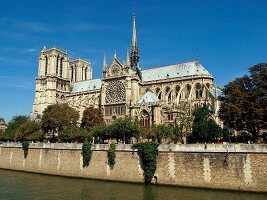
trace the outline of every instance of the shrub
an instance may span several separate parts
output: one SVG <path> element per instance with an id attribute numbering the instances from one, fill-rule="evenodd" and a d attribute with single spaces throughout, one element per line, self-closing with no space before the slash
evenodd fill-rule
<path id="1" fill-rule="evenodd" d="M 133 144 L 132 147 L 132 149 L 138 149 L 138 153 L 140 157 L 142 162 L 142 166 L 144 171 L 144 178 L 145 184 L 150 184 L 156 170 L 157 166 L 157 160 L 158 152 L 157 147 L 158 149 L 159 144 L 155 142 L 145 142 L 143 143 Z"/>
<path id="2" fill-rule="evenodd" d="M 91 143 L 90 143 L 87 141 L 86 140 L 83 144 L 82 149 L 83 163 L 83 167 L 87 167 L 89 164 L 91 157 L 92 152 L 91 151 Z"/>
<path id="3" fill-rule="evenodd" d="M 22 142 L 22 146 L 24 153 L 24 158 L 25 160 L 28 154 L 29 142 L 28 141 L 24 141 Z"/>
<path id="4" fill-rule="evenodd" d="M 115 155 L 116 148 L 115 144 L 112 143 L 112 145 L 111 143 L 109 148 L 108 155 L 108 165 L 109 165 L 112 170 L 113 168 L 115 164 L 116 153 Z"/>

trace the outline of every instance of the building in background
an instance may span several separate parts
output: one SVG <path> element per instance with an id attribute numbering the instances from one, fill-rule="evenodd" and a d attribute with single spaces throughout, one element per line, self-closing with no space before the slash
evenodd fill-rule
<path id="1" fill-rule="evenodd" d="M 0 116 L 0 132 L 5 131 L 5 130 L 7 127 L 6 123 L 5 122 L 4 118 L 1 118 Z"/>
<path id="2" fill-rule="evenodd" d="M 88 107 L 95 107 L 101 109 L 106 122 L 109 123 L 118 118 L 128 116 L 133 119 L 137 119 L 143 127 L 155 124 L 166 123 L 174 123 L 179 117 L 185 113 L 185 109 L 192 109 L 199 106 L 207 105 L 212 110 L 214 119 L 219 122 L 217 115 L 219 107 L 219 102 L 217 97 L 218 87 L 214 84 L 214 80 L 212 76 L 201 64 L 198 60 L 187 62 L 144 69 L 140 68 L 140 59 L 137 38 L 135 13 L 133 18 L 131 53 L 126 52 L 126 61 L 122 62 L 117 59 L 115 51 L 114 57 L 108 65 L 105 55 L 104 56 L 102 72 L 102 77 L 98 78 L 92 79 L 92 67 L 89 61 L 81 59 L 70 60 L 67 53 L 57 48 L 44 48 L 41 52 L 39 59 L 38 75 L 36 79 L 36 91 L 31 118 L 40 118 L 43 112 L 47 106 L 57 103 L 67 103 L 80 112 L 81 117 L 84 110 Z"/>

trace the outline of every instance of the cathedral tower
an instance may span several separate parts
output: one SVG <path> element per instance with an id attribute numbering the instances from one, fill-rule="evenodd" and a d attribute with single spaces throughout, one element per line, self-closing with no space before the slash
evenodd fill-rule
<path id="1" fill-rule="evenodd" d="M 59 49 L 55 48 L 44 48 L 41 52 L 39 59 L 38 75 L 36 79 L 36 90 L 34 102 L 33 107 L 33 112 L 31 113 L 31 117 L 34 118 L 38 117 L 38 115 L 42 115 L 43 112 L 47 106 L 59 102 L 65 102 L 66 95 L 70 92 L 69 68 L 69 64 L 68 57 L 67 53 Z"/>

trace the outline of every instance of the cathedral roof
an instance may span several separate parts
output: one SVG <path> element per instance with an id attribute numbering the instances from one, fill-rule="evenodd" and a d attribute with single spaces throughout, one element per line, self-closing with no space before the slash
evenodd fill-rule
<path id="1" fill-rule="evenodd" d="M 140 104 L 144 104 L 155 103 L 159 101 L 159 100 L 154 94 L 154 93 L 149 90 L 148 90 L 145 95 L 144 95 L 139 99 L 137 103 Z"/>
<path id="2" fill-rule="evenodd" d="M 212 78 L 212 75 L 197 61 L 193 61 L 191 62 L 182 63 L 171 65 L 169 65 L 142 70 L 142 81 L 144 82 L 155 81 L 173 78 L 178 78 L 190 76 L 207 76 Z"/>
<path id="3" fill-rule="evenodd" d="M 73 87 L 71 91 L 71 94 L 76 93 L 84 92 L 88 91 L 92 91 L 101 89 L 101 80 L 99 77 L 98 79 L 94 79 L 83 81 L 77 82 L 72 84 L 72 88 Z"/>

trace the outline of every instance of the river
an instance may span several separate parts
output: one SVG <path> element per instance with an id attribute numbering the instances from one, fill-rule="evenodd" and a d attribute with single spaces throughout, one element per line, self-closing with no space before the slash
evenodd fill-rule
<path id="1" fill-rule="evenodd" d="M 94 200 L 145 200 L 191 200 L 267 200 L 267 194 L 262 194 L 242 192 L 223 191 L 215 190 L 209 190 L 192 188 L 174 187 L 148 185 L 125 183 L 101 181 L 84 179 L 62 177 L 21 172 L 0 169 L 0 199 L 7 200 L 28 200 L 32 199 L 41 200 L 77 200 L 81 199 L 83 200 L 87 199 Z"/>

